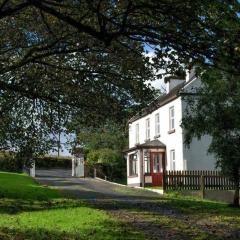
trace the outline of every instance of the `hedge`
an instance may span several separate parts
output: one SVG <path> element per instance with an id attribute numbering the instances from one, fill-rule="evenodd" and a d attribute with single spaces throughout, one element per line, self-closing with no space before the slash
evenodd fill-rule
<path id="1" fill-rule="evenodd" d="M 43 156 L 45 157 L 40 157 L 35 159 L 36 163 L 36 168 L 71 168 L 72 166 L 72 162 L 71 157 L 67 157 L 47 156 Z M 21 160 L 16 158 L 14 153 L 6 152 L 0 152 L 0 171 L 1 171 L 22 172 L 23 168 L 23 164 Z"/>
<path id="2" fill-rule="evenodd" d="M 0 152 L 0 171 L 20 172 L 21 172 L 23 168 L 22 165 L 22 161 L 16 158 L 14 154 L 9 152 Z"/>
<path id="3" fill-rule="evenodd" d="M 43 156 L 45 157 L 40 157 L 36 159 L 35 159 L 36 164 L 36 168 L 71 168 L 72 166 L 72 161 L 71 157 L 66 157 L 48 156 Z"/>

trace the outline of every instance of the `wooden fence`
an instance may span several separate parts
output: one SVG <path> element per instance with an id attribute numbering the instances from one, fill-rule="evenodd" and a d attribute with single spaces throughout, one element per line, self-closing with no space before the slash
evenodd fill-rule
<path id="1" fill-rule="evenodd" d="M 234 183 L 227 177 L 223 176 L 221 172 L 219 171 L 165 171 L 164 174 L 163 184 L 163 188 L 166 190 L 206 190 L 234 190 Z"/>

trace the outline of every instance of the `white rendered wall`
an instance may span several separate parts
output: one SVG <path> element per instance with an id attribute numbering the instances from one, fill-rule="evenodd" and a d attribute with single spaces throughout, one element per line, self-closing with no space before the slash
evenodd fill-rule
<path id="1" fill-rule="evenodd" d="M 199 140 L 196 138 L 193 139 L 191 143 L 189 148 L 184 147 L 183 154 L 185 161 L 186 159 L 187 169 L 190 170 L 216 170 L 215 165 L 215 158 L 213 154 L 209 154 L 207 151 L 209 146 L 211 142 L 211 137 L 206 135 L 205 135 Z"/>
<path id="2" fill-rule="evenodd" d="M 186 163 L 188 171 L 189 170 L 215 170 L 215 158 L 213 154 L 209 154 L 208 151 L 209 146 L 211 142 L 211 136 L 207 135 L 203 135 L 199 140 L 196 138 L 193 139 L 188 149 L 184 144 L 183 149 L 183 158 Z M 185 92 L 194 92 L 194 88 L 195 89 L 201 86 L 201 82 L 199 79 L 195 79 L 195 80 L 190 82 L 184 89 Z M 183 117 L 184 116 L 187 103 L 184 99 L 182 102 Z"/>
<path id="3" fill-rule="evenodd" d="M 166 159 L 167 163 L 166 167 L 169 171 L 171 169 L 169 156 L 171 150 L 175 150 L 176 162 L 176 170 L 183 170 L 183 145 L 182 128 L 180 127 L 182 116 L 182 106 L 181 99 L 179 96 L 178 98 L 163 106 L 156 110 L 150 114 L 130 124 L 129 133 L 129 149 L 135 146 L 136 142 L 135 141 L 136 131 L 135 125 L 139 124 L 139 144 L 145 143 L 146 137 L 146 119 L 150 118 L 150 140 L 154 140 L 155 134 L 155 114 L 160 113 L 160 137 L 156 138 L 166 145 Z M 169 108 L 174 106 L 175 116 L 175 132 L 170 134 L 168 133 L 169 129 Z"/>

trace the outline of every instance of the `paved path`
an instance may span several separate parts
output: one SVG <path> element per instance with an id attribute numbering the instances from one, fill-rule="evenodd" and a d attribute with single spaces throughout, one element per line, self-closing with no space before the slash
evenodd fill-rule
<path id="1" fill-rule="evenodd" d="M 72 195 L 84 200 L 100 200 L 107 199 L 117 200 L 146 201 L 159 199 L 160 195 L 155 193 L 144 190 L 134 189 L 126 187 L 115 185 L 110 183 L 95 179 L 89 178 L 76 178 L 71 176 L 71 170 L 54 169 L 50 170 L 36 170 L 36 177 L 38 181 L 45 185 L 58 187 L 61 191 L 62 189 L 64 193 Z"/>

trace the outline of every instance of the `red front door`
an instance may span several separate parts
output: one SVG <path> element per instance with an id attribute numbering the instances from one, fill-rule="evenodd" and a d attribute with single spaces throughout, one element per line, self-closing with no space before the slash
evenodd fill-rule
<path id="1" fill-rule="evenodd" d="M 152 178 L 152 186 L 162 186 L 163 178 L 163 173 L 162 175 L 163 169 L 163 153 L 155 152 L 157 153 L 152 152 L 154 153 L 151 153 L 150 164 L 150 171 Z"/>

